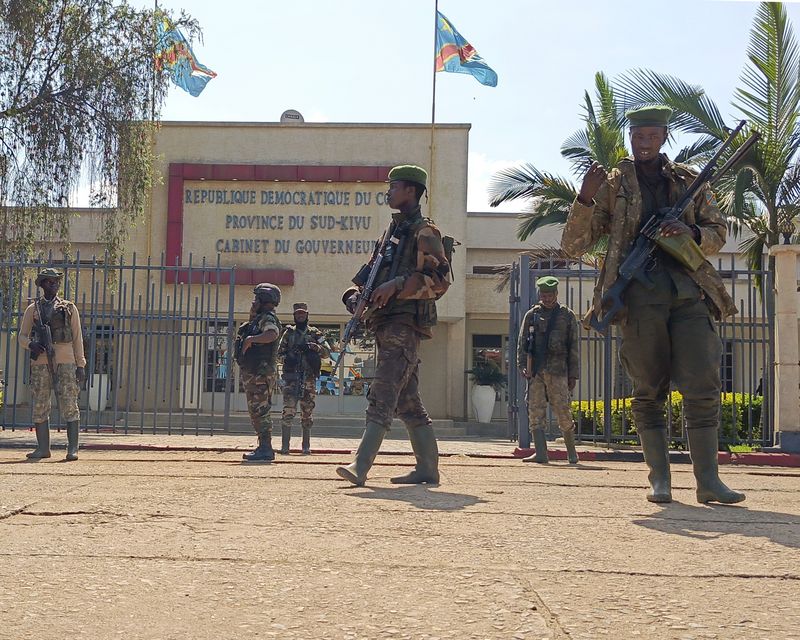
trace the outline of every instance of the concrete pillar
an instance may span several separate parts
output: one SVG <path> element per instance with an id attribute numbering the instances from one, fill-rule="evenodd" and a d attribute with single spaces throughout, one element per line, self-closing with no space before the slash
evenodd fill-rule
<path id="1" fill-rule="evenodd" d="M 775 444 L 781 451 L 796 453 L 800 452 L 800 330 L 798 323 L 800 316 L 800 295 L 798 295 L 798 264 L 800 260 L 800 245 L 775 245 L 770 248 L 770 255 L 775 257 Z"/>

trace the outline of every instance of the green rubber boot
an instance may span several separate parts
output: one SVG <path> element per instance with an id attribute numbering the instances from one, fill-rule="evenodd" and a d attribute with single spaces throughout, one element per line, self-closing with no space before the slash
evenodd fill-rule
<path id="1" fill-rule="evenodd" d="M 573 430 L 568 432 L 562 432 L 568 455 L 568 463 L 574 465 L 579 463 L 579 457 L 575 445 L 575 434 Z"/>
<path id="2" fill-rule="evenodd" d="M 291 430 L 291 424 L 282 424 L 281 428 L 282 442 L 281 446 L 280 453 L 287 456 L 290 452 Z"/>
<path id="3" fill-rule="evenodd" d="M 367 478 L 367 474 L 370 469 L 379 450 L 386 433 L 387 429 L 375 422 L 367 422 L 365 431 L 356 453 L 355 461 L 349 465 L 337 467 L 336 472 L 340 477 L 358 486 L 363 486 Z"/>
<path id="4" fill-rule="evenodd" d="M 65 459 L 68 461 L 73 461 L 78 459 L 78 446 L 80 423 L 78 420 L 68 422 L 66 430 L 68 442 L 67 447 L 67 451 Z"/>
<path id="5" fill-rule="evenodd" d="M 303 455 L 310 455 L 310 440 L 311 426 L 302 426 L 302 437 L 301 450 Z"/>
<path id="6" fill-rule="evenodd" d="M 34 424 L 37 442 L 37 448 L 33 451 L 25 455 L 29 459 L 39 459 L 51 457 L 50 442 L 49 421 Z"/>
<path id="7" fill-rule="evenodd" d="M 534 442 L 535 452 L 533 455 L 523 458 L 523 462 L 548 463 L 549 461 L 547 450 L 547 443 L 545 434 L 543 429 L 534 429 L 532 432 Z"/>
<path id="8" fill-rule="evenodd" d="M 408 428 L 409 436 L 416 459 L 416 468 L 408 474 L 391 478 L 390 482 L 394 484 L 439 484 L 440 476 L 438 469 L 438 446 L 432 425 L 429 424 Z"/>
<path id="9" fill-rule="evenodd" d="M 718 433 L 716 427 L 709 428 L 687 429 L 687 434 L 693 469 L 697 485 L 696 496 L 699 503 L 717 502 L 725 504 L 732 504 L 742 502 L 746 498 L 745 494 L 731 490 L 719 479 L 718 466 Z"/>
<path id="10" fill-rule="evenodd" d="M 656 503 L 668 503 L 672 502 L 671 489 L 671 479 L 667 429 L 643 429 L 638 432 L 645 461 L 649 469 L 648 479 L 650 486 L 647 496 L 648 501 Z"/>

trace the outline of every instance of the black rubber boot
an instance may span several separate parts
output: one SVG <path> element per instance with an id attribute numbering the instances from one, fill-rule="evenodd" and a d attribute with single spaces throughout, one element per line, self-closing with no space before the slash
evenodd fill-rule
<path id="1" fill-rule="evenodd" d="M 575 445 L 575 435 L 573 430 L 569 432 L 562 432 L 563 437 L 567 451 L 568 455 L 568 460 L 569 464 L 578 464 L 579 460 Z"/>
<path id="2" fill-rule="evenodd" d="M 302 426 L 302 440 L 301 449 L 303 455 L 310 455 L 310 440 L 311 426 Z"/>
<path id="3" fill-rule="evenodd" d="M 365 431 L 356 453 L 355 461 L 349 465 L 337 467 L 336 472 L 343 479 L 347 480 L 357 486 L 363 486 L 367 478 L 367 474 L 370 469 L 379 450 L 387 430 L 380 424 L 373 422 L 367 422 Z"/>
<path id="4" fill-rule="evenodd" d="M 37 448 L 33 451 L 25 455 L 29 459 L 39 459 L 51 457 L 50 442 L 49 421 L 34 424 L 37 441 Z"/>
<path id="5" fill-rule="evenodd" d="M 650 486 L 647 496 L 648 501 L 656 503 L 668 503 L 672 501 L 671 490 L 671 476 L 669 459 L 668 436 L 666 429 L 643 429 L 638 432 L 645 461 L 649 469 L 648 479 Z"/>
<path id="6" fill-rule="evenodd" d="M 283 424 L 281 428 L 282 441 L 280 453 L 287 456 L 290 452 L 291 428 L 291 424 Z"/>
<path id="7" fill-rule="evenodd" d="M 276 456 L 271 444 L 271 432 L 263 432 L 258 434 L 258 445 L 253 451 L 242 456 L 244 461 L 272 461 Z"/>
<path id="8" fill-rule="evenodd" d="M 67 447 L 67 451 L 65 459 L 68 461 L 73 461 L 78 459 L 78 447 L 80 423 L 78 420 L 68 422 L 66 430 L 68 442 Z"/>
<path id="9" fill-rule="evenodd" d="M 408 428 L 409 436 L 416 459 L 416 468 L 408 474 L 391 478 L 390 482 L 394 484 L 439 484 L 440 476 L 438 469 L 438 446 L 432 425 L 428 424 L 420 426 Z"/>
<path id="10" fill-rule="evenodd" d="M 543 429 L 534 429 L 532 432 L 534 442 L 535 452 L 533 455 L 523 458 L 523 462 L 548 463 L 549 460 L 547 450 L 547 443 L 545 434 Z"/>
<path id="11" fill-rule="evenodd" d="M 719 479 L 718 466 L 718 432 L 716 427 L 693 429 L 687 428 L 687 434 L 693 469 L 697 485 L 696 496 L 699 503 L 717 502 L 725 504 L 732 504 L 744 501 L 746 497 L 745 494 L 731 490 Z"/>

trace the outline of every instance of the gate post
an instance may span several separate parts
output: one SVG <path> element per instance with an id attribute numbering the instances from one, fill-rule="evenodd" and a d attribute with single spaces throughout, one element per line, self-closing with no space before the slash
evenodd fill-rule
<path id="1" fill-rule="evenodd" d="M 775 245 L 770 248 L 770 255 L 775 256 L 775 311 L 774 324 L 775 330 L 774 341 L 775 349 L 774 378 L 775 382 L 774 403 L 775 446 L 782 451 L 796 453 L 800 452 L 800 418 L 798 418 L 798 406 L 800 406 L 800 346 L 798 342 L 798 319 L 800 315 L 800 301 L 798 297 L 797 270 L 800 259 L 800 245 Z"/>
<path id="2" fill-rule="evenodd" d="M 525 449 L 530 448 L 531 438 L 526 399 L 527 393 L 527 381 L 516 366 L 516 351 L 513 355 L 514 360 L 517 391 L 517 396 L 515 402 L 516 406 L 518 443 L 519 448 Z M 517 307 L 516 326 L 518 332 L 521 325 L 522 319 L 530 307 L 532 295 L 531 288 L 531 259 L 529 255 L 523 254 L 520 258 L 518 300 Z"/>

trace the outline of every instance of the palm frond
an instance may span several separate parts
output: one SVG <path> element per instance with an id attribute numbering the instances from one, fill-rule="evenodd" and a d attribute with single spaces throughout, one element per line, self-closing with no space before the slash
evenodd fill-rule
<path id="1" fill-rule="evenodd" d="M 713 136 L 702 136 L 676 154 L 675 161 L 683 163 L 694 164 L 702 163 L 708 160 L 720 145 L 720 141 Z"/>
<path id="2" fill-rule="evenodd" d="M 701 87 L 689 84 L 675 77 L 645 69 L 634 69 L 626 72 L 614 82 L 614 86 L 618 95 L 622 95 L 625 110 L 641 106 L 661 104 L 671 107 L 675 111 L 670 127 L 678 131 L 712 136 L 720 140 L 726 137 L 724 121 L 715 103 L 705 93 Z"/>
<path id="3" fill-rule="evenodd" d="M 518 166 L 505 168 L 495 173 L 488 186 L 489 204 L 494 207 L 504 202 L 520 199 L 529 199 L 535 197 L 537 189 L 541 187 L 544 175 L 529 162 Z"/>

